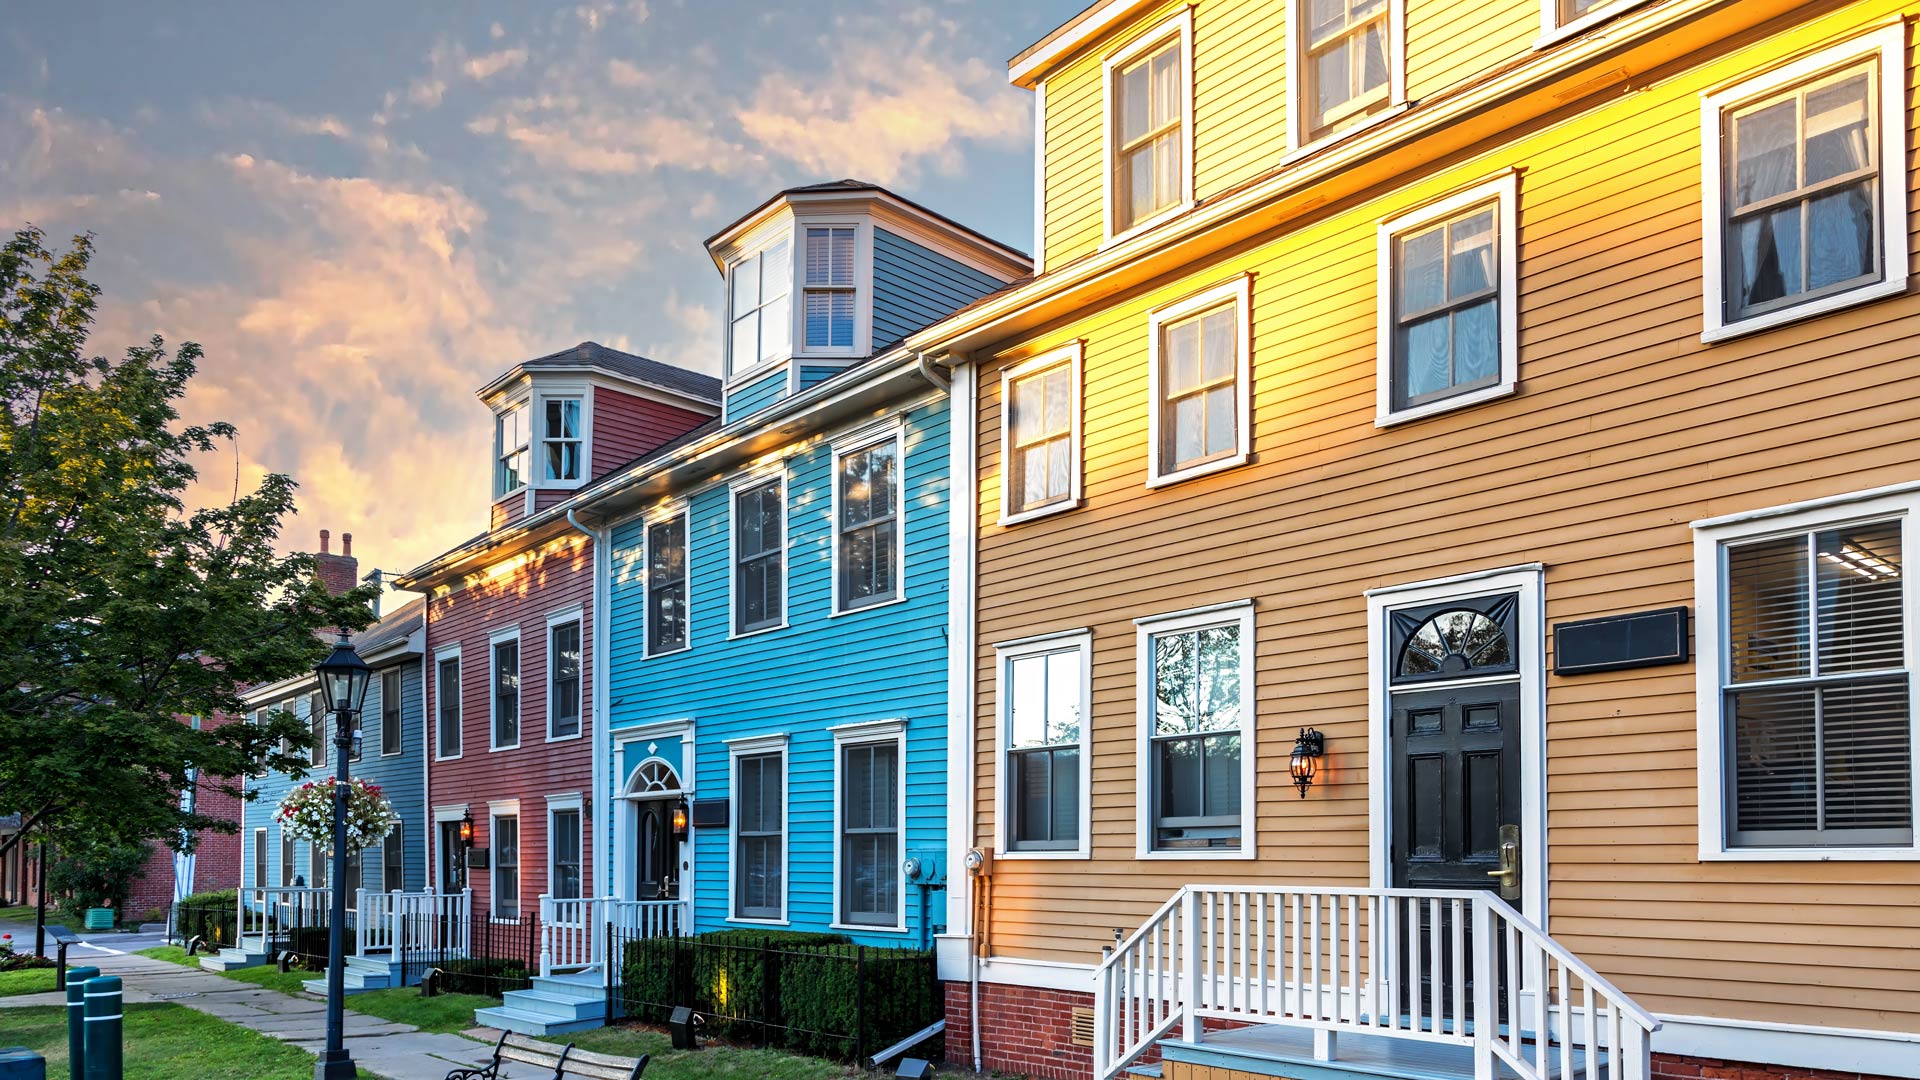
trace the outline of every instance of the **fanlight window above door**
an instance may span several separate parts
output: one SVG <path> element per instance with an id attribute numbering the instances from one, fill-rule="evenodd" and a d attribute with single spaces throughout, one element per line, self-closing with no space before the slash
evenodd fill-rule
<path id="1" fill-rule="evenodd" d="M 681 789 L 681 783 L 675 771 L 663 761 L 650 760 L 641 764 L 635 771 L 627 787 L 627 793 L 633 795 L 663 794 L 678 793 Z"/>
<path id="2" fill-rule="evenodd" d="M 1517 669 L 1517 656 L 1513 640 L 1517 598 L 1509 594 L 1392 613 L 1392 624 L 1397 647 L 1393 680 L 1397 682 L 1511 673 Z"/>

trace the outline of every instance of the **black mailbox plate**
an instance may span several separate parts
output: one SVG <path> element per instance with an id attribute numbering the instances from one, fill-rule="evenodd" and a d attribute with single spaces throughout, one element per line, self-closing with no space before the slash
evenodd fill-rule
<path id="1" fill-rule="evenodd" d="M 729 800 L 725 798 L 693 799 L 690 808 L 690 821 L 692 826 L 698 828 L 725 828 L 729 822 Z"/>
<path id="2" fill-rule="evenodd" d="M 1554 625 L 1554 674 L 1571 675 L 1682 663 L 1689 661 L 1688 608 L 1684 606 L 1560 623 Z"/>

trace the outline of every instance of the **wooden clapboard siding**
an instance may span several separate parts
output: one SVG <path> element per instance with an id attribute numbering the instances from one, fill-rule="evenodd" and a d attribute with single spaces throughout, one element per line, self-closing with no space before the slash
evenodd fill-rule
<path id="1" fill-rule="evenodd" d="M 873 278 L 874 286 L 872 340 L 877 353 L 979 297 L 1002 287 L 1001 280 L 881 226 L 873 230 Z M 801 382 L 807 382 L 804 367 Z"/>
<path id="2" fill-rule="evenodd" d="M 654 399 L 598 386 L 591 389 L 592 457 L 589 480 L 596 479 L 708 420 L 710 413 L 670 405 Z M 559 494 L 572 495 L 570 489 Z"/>
<path id="3" fill-rule="evenodd" d="M 1282 122 L 1289 99 L 1285 25 L 1286 3 L 1202 3 L 1195 8 L 1194 29 L 1196 60 L 1193 73 L 1195 197 L 1202 202 L 1272 168 L 1287 151 L 1286 128 Z"/>
<path id="4" fill-rule="evenodd" d="M 725 417 L 728 422 L 739 420 L 773 404 L 786 395 L 789 378 L 786 365 L 782 364 L 779 369 L 746 383 L 733 386 L 726 393 Z"/>
<path id="5" fill-rule="evenodd" d="M 1543 30 L 1540 0 L 1476 0 L 1471 4 L 1452 0 L 1405 0 L 1407 95 L 1415 101 L 1480 74 L 1528 52 Z"/>
<path id="6" fill-rule="evenodd" d="M 994 879 L 993 949 L 1003 955 L 1085 964 L 1187 881 L 1364 884 L 1368 867 L 1366 589 L 1492 567 L 1543 562 L 1548 621 L 1694 603 L 1690 520 L 1920 478 L 1920 298 L 1899 297 L 1713 345 L 1701 344 L 1700 95 L 1758 72 L 1811 45 L 1855 34 L 1920 6 L 1880 1 L 1814 13 L 1782 35 L 1717 47 L 1623 93 L 1277 228 L 1258 241 L 1129 291 L 1034 336 L 981 351 L 977 419 L 979 490 L 975 843 L 992 843 L 996 713 L 993 642 L 1084 626 L 1092 629 L 1092 860 L 998 862 Z M 1907 956 L 1920 923 L 1920 876 L 1911 862 L 1699 862 L 1693 666 L 1547 679 L 1550 931 L 1645 1005 L 1666 1012 L 1904 1031 L 1920 1026 L 1920 983 Z M 1511 398 L 1386 429 L 1374 427 L 1376 223 L 1503 170 L 1519 168 L 1520 387 Z M 1136 861 L 1135 618 L 1247 597 L 1256 600 L 1257 861 Z M 1240 274 L 1253 274 L 1253 464 L 1158 490 L 1146 490 L 1147 311 Z M 1085 342 L 1084 506 L 1065 514 L 1000 528 L 999 372 L 1006 364 L 1074 339 Z M 1464 71 L 1531 42 L 1539 7 L 1515 2 L 1476 6 L 1483 50 L 1437 49 Z M 1294 728 L 1311 723 L 1327 734 L 1329 754 L 1309 798 L 1296 799 L 1284 776 Z M 1049 211 L 1071 170 L 1049 144 Z M 1433 18 L 1432 4 L 1413 4 L 1408 31 Z"/>

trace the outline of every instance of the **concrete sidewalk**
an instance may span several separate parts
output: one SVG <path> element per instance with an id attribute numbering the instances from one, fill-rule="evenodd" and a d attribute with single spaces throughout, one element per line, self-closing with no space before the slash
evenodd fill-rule
<path id="1" fill-rule="evenodd" d="M 74 949 L 69 952 L 70 962 L 98 967 L 102 972 L 123 978 L 127 1003 L 170 1001 L 294 1044 L 316 1055 L 325 1047 L 325 1001 L 316 998 L 292 996 L 189 967 L 133 955 Z M 428 1033 L 411 1026 L 352 1012 L 350 999 L 344 1027 L 346 1044 L 361 1072 L 395 1080 L 441 1080 L 451 1068 L 479 1066 L 489 1059 L 492 1047 L 457 1035 Z M 0 1011 L 10 1007 L 64 1004 L 64 994 L 38 994 L 0 998 Z M 508 1077 L 532 1077 L 535 1073 L 503 1072 Z"/>

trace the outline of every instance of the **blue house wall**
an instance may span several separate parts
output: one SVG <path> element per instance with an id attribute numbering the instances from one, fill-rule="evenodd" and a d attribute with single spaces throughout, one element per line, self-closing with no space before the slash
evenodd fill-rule
<path id="1" fill-rule="evenodd" d="M 727 391 L 725 401 L 726 418 L 730 422 L 744 418 L 774 403 L 786 395 L 789 379 L 787 369 L 783 365 L 780 369 L 755 380 L 735 387 Z"/>
<path id="2" fill-rule="evenodd" d="M 902 435 L 903 601 L 834 615 L 832 611 L 832 463 L 834 446 L 870 445 L 872 427 L 797 441 L 784 454 L 787 514 L 787 626 L 754 634 L 731 637 L 731 492 L 725 483 L 709 483 L 688 499 L 689 649 L 651 658 L 644 657 L 645 565 L 643 554 L 644 520 L 627 521 L 613 530 L 609 671 L 610 728 L 616 749 L 610 772 L 616 795 L 647 752 L 620 739 L 621 729 L 685 720 L 694 724 L 692 795 L 730 800 L 729 825 L 692 830 L 692 908 L 697 931 L 767 923 L 733 918 L 729 907 L 730 837 L 738 816 L 728 741 L 783 734 L 787 737 L 787 928 L 828 932 L 835 924 L 834 824 L 835 726 L 875 721 L 905 721 L 902 858 L 916 856 L 933 869 L 921 882 L 944 883 L 948 477 L 948 404 L 932 392 L 897 414 Z M 906 930 L 839 930 L 865 943 L 919 946 L 945 925 L 944 892 L 928 889 L 923 917 L 919 885 L 903 881 L 899 896 Z M 676 741 L 657 747 L 659 757 L 680 752 Z"/>
<path id="3" fill-rule="evenodd" d="M 932 324 L 961 307 L 1006 285 L 1004 281 L 878 226 L 874 230 L 874 288 L 872 338 L 877 352 Z"/>
<path id="4" fill-rule="evenodd" d="M 425 733 L 422 708 L 421 661 L 410 659 L 376 667 L 366 695 L 362 719 L 362 756 L 351 764 L 351 775 L 379 785 L 401 819 L 405 888 L 410 891 L 422 890 L 428 883 L 426 846 L 431 823 L 425 805 L 424 746 Z M 314 767 L 298 781 L 288 773 L 272 772 L 250 781 L 248 789 L 258 794 L 243 805 L 242 840 L 242 886 L 253 887 L 258 881 L 272 887 L 281 884 L 281 826 L 273 818 L 280 801 L 295 785 L 334 774 L 333 722 L 327 722 L 327 765 Z M 381 744 L 385 672 L 400 673 L 402 742 L 396 753 Z M 381 888 L 386 844 L 395 842 L 392 836 L 364 851 L 362 858 L 363 880 L 368 888 Z M 296 716 L 306 723 L 314 686 L 308 684 L 256 704 L 255 708 L 278 708 L 292 695 Z M 294 874 L 311 885 L 312 850 L 308 842 L 294 841 Z M 255 878 L 255 830 L 262 827 L 267 831 L 267 863 L 265 876 Z"/>

